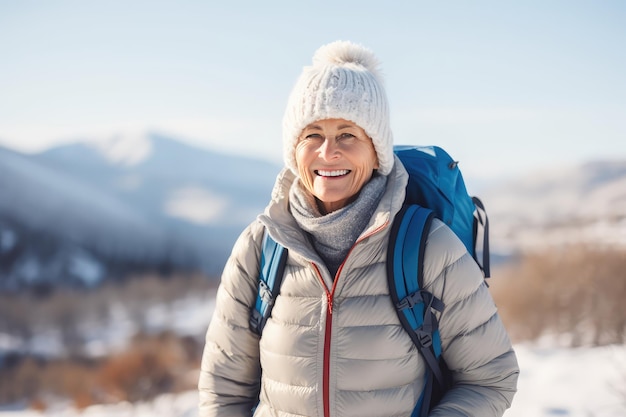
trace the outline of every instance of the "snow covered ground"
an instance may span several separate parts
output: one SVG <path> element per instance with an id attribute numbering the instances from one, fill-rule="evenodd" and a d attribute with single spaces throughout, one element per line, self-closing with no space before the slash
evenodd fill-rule
<path id="1" fill-rule="evenodd" d="M 596 348 L 580 348 L 572 349 L 547 347 L 523 344 L 515 346 L 521 370 L 517 393 L 512 408 L 505 413 L 505 417 L 626 417 L 626 345 Z"/>
<path id="2" fill-rule="evenodd" d="M 598 348 L 580 348 L 572 349 L 550 346 L 543 343 L 517 344 L 516 349 L 521 369 L 517 395 L 512 408 L 505 413 L 505 417 L 626 417 L 626 345 L 617 345 Z M 165 395 L 150 403 L 132 405 L 124 404 L 91 407 L 79 412 L 63 403 L 43 413 L 27 410 L 3 410 L 0 406 L 0 417 L 39 417 L 43 416 L 66 417 L 196 417 L 197 393 L 192 391 L 177 395 Z"/>

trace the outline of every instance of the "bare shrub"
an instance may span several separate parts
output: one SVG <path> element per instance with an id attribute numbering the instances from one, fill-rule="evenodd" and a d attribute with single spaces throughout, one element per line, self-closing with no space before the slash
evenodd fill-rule
<path id="1" fill-rule="evenodd" d="M 502 316 L 514 340 L 532 340 L 548 332 L 571 335 L 570 345 L 577 346 L 587 343 L 595 346 L 624 342 L 626 329 L 626 310 L 621 306 L 626 295 L 626 250 L 600 250 L 583 246 L 557 248 L 540 252 L 525 254 L 518 262 L 495 271 L 491 287 Z"/>
<path id="2" fill-rule="evenodd" d="M 0 294 L 0 332 L 13 337 L 18 351 L 4 355 L 0 364 L 0 403 L 24 401 L 44 410 L 47 396 L 58 396 L 71 399 L 79 407 L 121 399 L 135 400 L 148 398 L 161 393 L 194 388 L 187 377 L 190 371 L 198 368 L 201 346 L 193 337 L 180 337 L 168 332 L 156 335 L 140 334 L 129 342 L 128 348 L 116 353 L 111 352 L 99 359 L 87 359 L 86 340 L 111 320 L 111 310 L 116 304 L 128 313 L 138 329 L 145 328 L 146 314 L 150 307 L 179 301 L 189 295 L 206 295 L 207 301 L 211 298 L 217 284 L 203 275 L 178 276 L 172 275 L 166 278 L 156 275 L 137 276 L 127 282 L 106 284 L 94 291 L 63 289 L 43 295 L 30 293 Z M 34 340 L 47 342 L 48 334 L 42 340 L 33 337 L 50 331 L 49 336 L 61 335 L 61 350 L 55 358 L 35 357 L 31 348 Z"/>
<path id="3" fill-rule="evenodd" d="M 60 289 L 43 297 L 30 293 L 20 293 L 14 294 L 0 293 L 0 332 L 14 337 L 26 345 L 37 334 L 52 329 L 58 329 L 63 347 L 68 356 L 82 356 L 85 352 L 85 335 L 81 328 L 87 324 L 92 327 L 104 325 L 109 321 L 111 310 L 114 306 L 121 306 L 125 311 L 138 329 L 147 330 L 146 312 L 151 306 L 171 303 L 188 295 L 206 293 L 209 300 L 217 284 L 202 274 L 163 277 L 156 275 L 145 275 L 132 277 L 128 280 L 121 283 L 108 283 L 95 290 L 88 291 L 84 290 Z"/>
<path id="4" fill-rule="evenodd" d="M 152 335 L 140 334 L 135 336 L 127 349 L 103 359 L 74 358 L 56 359 L 45 359 L 28 356 L 12 356 L 9 366 L 5 366 L 0 373 L 0 404 L 26 400 L 30 404 L 42 410 L 46 408 L 45 398 L 53 397 L 71 399 L 77 408 L 84 408 L 92 404 L 125 401 L 133 402 L 152 399 L 160 394 L 185 391 L 195 388 L 196 379 L 192 380 L 188 378 L 189 372 L 200 367 L 201 343 L 189 337 L 180 337 L 170 331 Z"/>
<path id="5" fill-rule="evenodd" d="M 4 368 L 0 374 L 0 403 L 8 403 L 17 401 L 26 398 L 35 398 L 40 391 L 41 386 L 40 375 L 41 363 L 35 358 L 27 358 L 24 360 L 14 355 L 4 358 L 5 363 Z"/>
<path id="6" fill-rule="evenodd" d="M 51 393 L 59 397 L 67 397 L 74 400 L 77 406 L 85 407 L 94 403 L 92 394 L 95 388 L 95 382 L 94 373 L 100 365 L 99 361 L 82 358 L 75 358 L 71 359 L 62 359 L 47 362 L 43 369 L 41 380 L 44 393 Z"/>
<path id="7" fill-rule="evenodd" d="M 97 366 L 96 362 L 88 360 L 48 360 L 31 356 L 21 357 L 13 356 L 11 360 L 11 365 L 4 368 L 0 378 L 0 403 L 8 403 L 27 399 L 34 408 L 45 409 L 45 402 L 42 398 L 49 396 L 53 396 L 74 399 L 77 404 L 84 407 L 93 403 L 91 392 L 94 387 L 94 380 L 93 373 Z"/>
<path id="8" fill-rule="evenodd" d="M 129 349 L 106 360 L 98 373 L 98 384 L 106 392 L 108 397 L 117 401 L 124 400 L 133 402 L 152 398 L 157 395 L 166 392 L 172 392 L 190 388 L 176 383 L 179 377 L 185 373 L 191 364 L 195 365 L 195 359 L 188 356 L 188 351 L 183 345 L 180 338 L 170 332 L 166 332 L 153 336 L 142 334 L 137 335 Z"/>
<path id="9" fill-rule="evenodd" d="M 130 317 L 140 331 L 149 331 L 148 318 L 145 313 L 151 306 L 158 305 L 167 305 L 184 298 L 189 295 L 206 293 L 208 299 L 216 284 L 199 275 L 195 275 L 184 277 L 178 279 L 166 278 L 155 275 L 146 275 L 138 277 L 133 277 L 124 288 L 124 291 L 115 291 L 115 297 L 110 299 L 124 308 Z"/>

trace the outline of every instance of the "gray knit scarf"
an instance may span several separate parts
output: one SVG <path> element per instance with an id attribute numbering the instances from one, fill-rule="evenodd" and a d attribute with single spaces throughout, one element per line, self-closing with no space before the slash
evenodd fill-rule
<path id="1" fill-rule="evenodd" d="M 313 246 L 327 266 L 333 277 L 352 246 L 368 224 L 383 194 L 388 177 L 374 174 L 370 181 L 364 185 L 355 201 L 340 209 L 325 215 L 321 214 L 317 205 L 315 197 L 304 188 L 299 180 L 294 181 L 290 191 L 290 206 L 291 212 L 298 225 L 309 234 Z"/>

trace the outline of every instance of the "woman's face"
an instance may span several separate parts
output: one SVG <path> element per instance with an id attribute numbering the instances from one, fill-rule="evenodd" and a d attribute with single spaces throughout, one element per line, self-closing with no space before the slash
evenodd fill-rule
<path id="1" fill-rule="evenodd" d="M 352 122 L 342 119 L 326 119 L 312 123 L 303 129 L 296 146 L 295 156 L 300 178 L 305 188 L 315 196 L 321 203 L 320 210 L 324 213 L 328 213 L 346 206 L 354 199 L 365 183 L 369 182 L 374 169 L 378 168 L 377 155 L 371 139 L 367 135 L 364 130 Z"/>

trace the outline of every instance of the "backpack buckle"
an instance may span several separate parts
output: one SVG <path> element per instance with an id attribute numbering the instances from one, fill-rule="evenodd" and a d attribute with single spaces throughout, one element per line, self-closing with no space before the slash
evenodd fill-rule
<path id="1" fill-rule="evenodd" d="M 272 306 L 274 302 L 274 298 L 273 298 L 271 290 L 268 285 L 265 281 L 261 280 L 260 282 L 259 280 L 259 295 L 262 301 L 266 303 L 267 303 L 268 306 Z"/>
<path id="2" fill-rule="evenodd" d="M 264 323 L 266 320 L 256 309 L 252 309 L 249 321 L 249 325 L 251 329 L 252 330 L 258 335 L 262 334 L 261 333 L 262 328 L 264 327 Z"/>
<path id="3" fill-rule="evenodd" d="M 415 330 L 416 335 L 421 347 L 428 348 L 432 345 L 433 341 L 432 337 L 432 333 L 427 332 L 420 328 L 420 329 Z"/>
<path id="4" fill-rule="evenodd" d="M 424 298 L 422 295 L 422 290 L 418 290 L 402 299 L 400 302 L 395 305 L 398 310 L 403 310 L 407 308 L 412 308 L 416 305 L 424 302 Z"/>
<path id="5" fill-rule="evenodd" d="M 249 322 L 250 327 L 256 334 L 260 335 L 264 327 L 272 307 L 275 301 L 273 296 L 271 290 L 268 285 L 264 280 L 260 280 L 259 283 L 258 294 L 263 303 L 266 303 L 266 308 L 262 310 L 265 311 L 267 316 L 265 316 L 255 308 L 252 308 L 250 317 Z"/>

